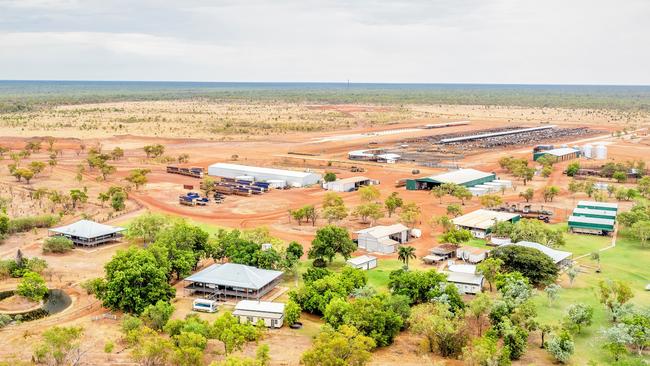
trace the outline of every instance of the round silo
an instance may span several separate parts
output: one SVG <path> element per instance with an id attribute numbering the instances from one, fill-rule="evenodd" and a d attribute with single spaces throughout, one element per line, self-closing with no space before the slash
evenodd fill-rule
<path id="1" fill-rule="evenodd" d="M 593 148 L 591 144 L 585 144 L 583 148 L 583 153 L 584 157 L 589 158 L 589 159 L 592 158 L 592 150 Z"/>
<path id="2" fill-rule="evenodd" d="M 599 160 L 603 160 L 607 159 L 607 149 L 606 145 L 602 144 L 600 144 L 596 146 L 595 151 L 596 159 Z"/>

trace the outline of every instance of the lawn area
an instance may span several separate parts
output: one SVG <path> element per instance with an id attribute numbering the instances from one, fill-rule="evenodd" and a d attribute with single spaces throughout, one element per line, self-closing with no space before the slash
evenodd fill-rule
<path id="1" fill-rule="evenodd" d="M 639 243 L 625 236 L 619 236 L 616 247 L 601 253 L 601 273 L 595 273 L 595 264 L 588 256 L 577 261 L 584 265 L 571 288 L 565 274 L 562 278 L 562 287 L 558 300 L 550 307 L 545 294 L 541 292 L 533 299 L 538 307 L 540 322 L 559 325 L 567 307 L 571 304 L 580 303 L 588 304 L 594 308 L 594 316 L 592 325 L 582 330 L 581 334 L 575 336 L 576 349 L 570 364 L 575 365 L 584 365 L 592 360 L 601 365 L 611 364 L 612 359 L 603 347 L 600 331 L 612 325 L 606 309 L 599 303 L 596 290 L 599 281 L 608 279 L 623 281 L 631 287 L 635 295 L 631 302 L 637 305 L 650 306 L 650 292 L 644 290 L 645 285 L 650 281 L 650 248 L 642 248 Z M 567 237 L 567 245 L 560 249 L 574 252 L 574 257 L 584 254 L 593 252 L 608 245 L 612 238 L 570 234 Z"/>

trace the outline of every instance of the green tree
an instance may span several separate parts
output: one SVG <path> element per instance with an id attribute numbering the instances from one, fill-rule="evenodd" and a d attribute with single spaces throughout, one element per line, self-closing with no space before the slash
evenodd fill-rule
<path id="1" fill-rule="evenodd" d="M 288 325 L 290 325 L 294 324 L 300 319 L 301 311 L 302 311 L 301 307 L 297 303 L 292 300 L 290 300 L 286 303 L 285 308 L 285 318 Z"/>
<path id="2" fill-rule="evenodd" d="M 403 203 L 403 199 L 399 196 L 397 192 L 393 192 L 392 194 L 387 197 L 384 203 L 389 215 L 390 218 L 394 212 L 399 208 L 402 207 Z"/>
<path id="3" fill-rule="evenodd" d="M 463 214 L 462 209 L 460 205 L 458 204 L 449 204 L 446 209 L 446 213 L 448 216 L 457 217 Z"/>
<path id="4" fill-rule="evenodd" d="M 168 228 L 171 224 L 171 219 L 167 216 L 160 214 L 150 212 L 146 212 L 132 220 L 128 227 L 126 236 L 131 240 L 136 240 L 141 241 L 146 245 L 154 242 L 160 233 Z"/>
<path id="5" fill-rule="evenodd" d="M 380 196 L 380 193 L 377 187 L 373 186 L 364 186 L 358 189 L 358 191 L 362 201 L 367 202 L 373 202 L 377 200 Z"/>
<path id="6" fill-rule="evenodd" d="M 166 365 L 171 361 L 174 349 L 174 345 L 171 340 L 158 334 L 158 333 L 147 327 L 145 327 L 138 330 L 137 341 L 131 348 L 130 356 L 132 360 L 141 365 L 151 366 Z"/>
<path id="7" fill-rule="evenodd" d="M 477 265 L 476 269 L 478 273 L 482 274 L 488 283 L 489 285 L 490 292 L 493 292 L 492 286 L 495 281 L 498 274 L 499 274 L 504 263 L 502 259 L 492 257 L 488 257 Z"/>
<path id="8" fill-rule="evenodd" d="M 545 186 L 543 193 L 544 201 L 547 202 L 552 202 L 555 196 L 557 196 L 560 192 L 559 188 L 555 186 L 547 186 L 546 188 Z"/>
<path id="9" fill-rule="evenodd" d="M 558 285 L 553 283 L 545 287 L 544 291 L 546 294 L 548 299 L 549 305 L 552 305 L 559 295 L 559 290 L 562 288 Z"/>
<path id="10" fill-rule="evenodd" d="M 645 247 L 647 243 L 650 238 L 650 221 L 642 220 L 644 221 L 639 221 L 633 224 L 630 228 L 630 232 L 635 239 L 639 240 L 642 246 Z"/>
<path id="11" fill-rule="evenodd" d="M 126 180 L 134 185 L 136 189 L 137 190 L 148 182 L 147 174 L 150 173 L 150 169 L 135 169 L 131 171 L 130 171 L 128 176 L 124 179 Z"/>
<path id="12" fill-rule="evenodd" d="M 167 276 L 169 265 L 164 258 L 157 259 L 150 251 L 132 247 L 127 250 L 119 250 L 105 266 L 106 276 L 103 291 L 97 295 L 102 300 L 105 307 L 116 310 L 139 314 L 149 305 L 157 303 L 159 300 L 168 301 L 174 296 L 176 290 L 167 283 Z"/>
<path id="13" fill-rule="evenodd" d="M 148 145 L 143 147 L 143 149 L 148 159 L 149 158 L 156 158 L 163 155 L 165 148 L 163 145 L 159 144 L 155 144 L 153 145 Z"/>
<path id="14" fill-rule="evenodd" d="M 469 189 L 467 187 L 463 186 L 457 186 L 452 193 L 452 196 L 461 200 L 461 204 L 464 205 L 466 201 L 472 199 L 473 195 Z"/>
<path id="15" fill-rule="evenodd" d="M 190 274 L 192 269 L 196 268 L 198 263 L 201 258 L 207 256 L 209 234 L 197 226 L 191 225 L 184 221 L 177 221 L 171 226 L 160 232 L 156 240 L 150 249 L 160 256 L 166 257 L 170 267 L 170 273 L 176 274 L 177 280 Z"/>
<path id="16" fill-rule="evenodd" d="M 145 307 L 141 315 L 141 318 L 144 323 L 151 328 L 156 330 L 161 331 L 167 322 L 170 318 L 174 311 L 174 306 L 167 302 L 162 300 L 158 300 L 155 305 L 149 305 Z"/>
<path id="17" fill-rule="evenodd" d="M 480 197 L 480 201 L 482 205 L 488 208 L 492 208 L 497 207 L 503 204 L 503 199 L 499 196 L 495 194 L 488 194 Z"/>
<path id="18" fill-rule="evenodd" d="M 49 237 L 45 239 L 42 248 L 44 253 L 48 254 L 51 253 L 66 253 L 74 248 L 74 244 L 69 238 L 62 236 L 52 236 L 54 237 Z"/>
<path id="19" fill-rule="evenodd" d="M 224 351 L 226 355 L 236 350 L 240 350 L 245 343 L 259 340 L 262 335 L 262 329 L 250 323 L 240 323 L 238 319 L 229 312 L 225 312 L 214 321 L 210 331 L 212 336 L 223 343 L 224 347 Z"/>
<path id="20" fill-rule="evenodd" d="M 111 195 L 111 207 L 116 211 L 121 211 L 125 209 L 125 202 L 127 198 L 126 194 L 122 191 L 118 191 Z"/>
<path id="21" fill-rule="evenodd" d="M 80 327 L 60 327 L 56 326 L 46 330 L 42 335 L 41 340 L 36 346 L 34 352 L 34 358 L 37 362 L 50 365 L 77 365 L 82 363 L 86 350 L 82 350 L 82 343 L 84 330 Z"/>
<path id="22" fill-rule="evenodd" d="M 619 280 L 615 281 L 609 280 L 601 280 L 598 284 L 597 293 L 599 298 L 599 302 L 605 306 L 610 312 L 614 318 L 614 322 L 618 321 L 616 310 L 629 301 L 633 296 L 632 290 L 628 284 Z"/>
<path id="23" fill-rule="evenodd" d="M 524 191 L 519 193 L 519 196 L 525 199 L 526 201 L 527 202 L 531 202 L 530 201 L 534 196 L 534 189 L 532 188 L 528 188 Z"/>
<path id="24" fill-rule="evenodd" d="M 38 273 L 32 272 L 26 272 L 22 277 L 22 281 L 18 284 L 16 292 L 17 294 L 25 297 L 30 299 L 34 301 L 39 301 L 43 299 L 48 292 L 47 286 L 44 280 Z"/>
<path id="25" fill-rule="evenodd" d="M 119 160 L 124 157 L 124 151 L 123 149 L 119 147 L 116 147 L 111 151 L 110 156 L 111 154 L 111 159 L 117 161 L 115 160 Z"/>
<path id="26" fill-rule="evenodd" d="M 370 351 L 376 346 L 373 339 L 362 334 L 355 328 L 351 326 L 344 325 L 335 330 L 335 329 L 328 325 L 324 325 L 321 330 L 314 340 L 311 348 L 304 352 L 301 358 L 301 363 L 306 366 L 322 366 L 349 365 L 362 366 L 368 363 L 371 357 Z"/>
<path id="27" fill-rule="evenodd" d="M 419 206 L 414 202 L 409 202 L 404 204 L 403 205 L 400 214 L 400 221 L 408 227 L 413 228 L 418 221 L 421 215 L 421 210 Z"/>
<path id="28" fill-rule="evenodd" d="M 389 288 L 394 295 L 402 295 L 407 297 L 412 304 L 428 302 L 433 296 L 432 289 L 439 290 L 446 279 L 444 274 L 439 273 L 434 269 L 427 271 L 406 271 L 402 269 L 390 273 L 389 278 Z"/>
<path id="29" fill-rule="evenodd" d="M 574 352 L 574 343 L 572 337 L 567 331 L 563 331 L 558 335 L 550 340 L 547 348 L 549 352 L 558 362 L 563 363 L 567 363 Z"/>
<path id="30" fill-rule="evenodd" d="M 572 177 L 576 175 L 579 171 L 580 170 L 580 166 L 579 162 L 573 162 L 569 164 L 566 170 L 566 172 L 567 176 Z"/>
<path id="31" fill-rule="evenodd" d="M 480 293 L 469 303 L 468 310 L 468 314 L 473 317 L 475 322 L 478 334 L 478 338 L 482 336 L 482 332 L 483 322 L 482 320 L 483 316 L 487 314 L 492 305 L 492 301 L 489 295 L 485 293 Z"/>
<path id="32" fill-rule="evenodd" d="M 79 203 L 86 203 L 88 200 L 88 196 L 85 190 L 76 189 L 72 189 L 69 194 L 72 204 L 72 208 L 76 210 L 78 202 Z"/>
<path id="33" fill-rule="evenodd" d="M 617 171 L 612 174 L 612 178 L 618 182 L 619 183 L 624 183 L 627 179 L 627 175 L 625 172 L 621 171 Z"/>
<path id="34" fill-rule="evenodd" d="M 331 172 L 326 172 L 323 177 L 324 182 L 331 182 L 336 181 L 337 177 L 335 173 Z"/>
<path id="35" fill-rule="evenodd" d="M 567 314 L 565 320 L 570 327 L 576 329 L 579 334 L 582 327 L 591 325 L 593 317 L 593 308 L 588 305 L 579 303 L 570 305 L 567 309 Z"/>
<path id="36" fill-rule="evenodd" d="M 350 258 L 351 254 L 356 250 L 356 246 L 351 239 L 347 229 L 333 225 L 329 225 L 320 229 L 316 232 L 316 236 L 308 253 L 308 259 L 327 259 L 331 264 L 336 254 L 342 255 L 346 260 Z"/>
<path id="37" fill-rule="evenodd" d="M 411 246 L 400 246 L 398 250 L 398 259 L 402 262 L 404 263 L 406 269 L 408 269 L 409 265 L 409 260 L 411 259 L 415 259 L 416 257 L 415 252 L 415 248 Z"/>
<path id="38" fill-rule="evenodd" d="M 437 186 L 433 188 L 432 187 L 431 194 L 433 195 L 437 198 L 439 199 L 439 203 L 442 204 L 442 200 L 444 196 L 448 194 L 447 190 L 443 187 L 441 186 Z"/>
<path id="39" fill-rule="evenodd" d="M 467 333 L 467 328 L 464 321 L 460 316 L 450 312 L 445 304 L 436 303 L 420 304 L 413 309 L 410 318 L 411 330 L 416 334 L 424 336 L 430 352 L 435 353 L 443 357 L 453 357 L 461 354 L 468 341 L 469 337 Z"/>
<path id="40" fill-rule="evenodd" d="M 354 208 L 352 216 L 361 218 L 361 221 L 365 223 L 371 223 L 376 221 L 384 216 L 381 205 L 377 203 L 370 202 L 368 203 L 362 204 Z"/>

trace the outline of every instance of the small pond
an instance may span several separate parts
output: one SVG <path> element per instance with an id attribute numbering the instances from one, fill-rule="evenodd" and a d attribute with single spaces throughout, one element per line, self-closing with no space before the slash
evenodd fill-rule
<path id="1" fill-rule="evenodd" d="M 56 314 L 66 309 L 71 305 L 72 301 L 69 295 L 62 290 L 58 289 L 50 289 L 46 297 L 42 306 L 38 309 L 26 311 L 23 313 L 10 315 L 14 320 L 27 321 L 39 319 L 51 315 Z M 14 291 L 4 291 L 0 293 L 0 300 L 7 298 L 14 295 Z"/>

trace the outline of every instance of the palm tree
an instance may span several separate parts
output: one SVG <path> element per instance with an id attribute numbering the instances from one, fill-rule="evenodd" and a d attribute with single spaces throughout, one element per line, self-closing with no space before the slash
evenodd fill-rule
<path id="1" fill-rule="evenodd" d="M 398 259 L 404 263 L 406 269 L 410 268 L 409 267 L 409 260 L 411 259 L 415 259 L 416 257 L 415 252 L 415 248 L 411 246 L 400 246 L 398 250 Z"/>

